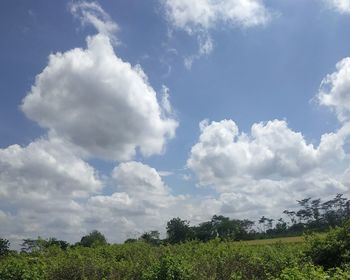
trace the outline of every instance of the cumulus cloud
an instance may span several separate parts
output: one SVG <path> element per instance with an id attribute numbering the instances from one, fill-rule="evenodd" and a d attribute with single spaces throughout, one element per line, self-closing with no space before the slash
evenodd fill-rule
<path id="1" fill-rule="evenodd" d="M 123 228 L 118 238 L 125 239 L 130 231 L 137 232 L 154 229 L 163 230 L 167 220 L 171 217 L 170 210 L 186 198 L 183 196 L 174 196 L 167 185 L 163 181 L 158 171 L 151 167 L 142 163 L 133 161 L 120 164 L 114 168 L 111 176 L 115 192 L 110 195 L 102 195 L 91 197 L 88 202 L 87 206 L 91 213 L 90 219 L 95 216 L 95 221 L 99 221 L 114 219 L 111 217 L 118 217 L 117 222 L 122 218 L 128 222 L 131 227 Z M 105 228 L 111 230 L 111 226 Z"/>
<path id="2" fill-rule="evenodd" d="M 346 126 L 337 133 L 324 134 L 318 147 L 307 143 L 302 134 L 291 130 L 285 121 L 275 120 L 264 123 L 257 123 L 252 126 L 250 135 L 240 132 L 235 122 L 231 120 L 224 120 L 219 122 L 213 122 L 210 124 L 206 121 L 201 123 L 201 133 L 198 143 L 192 147 L 190 156 L 187 162 L 187 166 L 194 171 L 198 178 L 201 185 L 221 185 L 238 183 L 248 179 L 273 178 L 297 177 L 306 173 L 322 164 L 333 159 L 344 158 L 343 144 L 350 131 L 350 127 Z"/>
<path id="3" fill-rule="evenodd" d="M 350 58 L 348 57 L 343 59 L 336 64 L 336 71 L 332 73 L 327 75 L 322 81 L 320 89 L 318 95 L 318 99 L 321 105 L 327 106 L 331 108 L 336 114 L 339 120 L 343 122 L 349 120 L 350 112 Z"/>
<path id="4" fill-rule="evenodd" d="M 55 231 L 62 236 L 69 231 L 70 237 L 75 230 L 79 233 L 79 223 L 82 209 L 77 201 L 98 193 L 102 190 L 103 184 L 94 168 L 73 154 L 60 139 L 39 139 L 26 146 L 13 145 L 0 150 L 0 201 L 1 209 L 8 226 L 2 227 L 1 234 L 5 234 L 11 238 L 18 239 L 43 233 L 55 235 Z"/>
<path id="5" fill-rule="evenodd" d="M 275 120 L 264 123 L 256 123 L 252 125 L 250 133 L 240 132 L 235 122 L 231 120 L 225 120 L 210 123 L 206 120 L 200 123 L 201 134 L 198 141 L 192 148 L 186 166 L 196 175 L 199 186 L 209 186 L 213 188 L 219 193 L 219 197 L 212 197 L 205 200 L 205 207 L 211 207 L 218 212 L 231 216 L 256 218 L 264 214 L 275 216 L 280 215 L 285 208 L 294 206 L 294 201 L 310 196 L 315 197 L 327 197 L 336 193 L 349 193 L 349 189 L 347 172 L 343 170 L 334 172 L 334 168 L 329 168 L 334 164 L 347 166 L 348 162 L 344 147 L 345 142 L 350 133 L 350 125 L 346 124 L 336 132 L 322 135 L 320 142 L 317 147 L 307 142 L 301 133 L 291 130 L 285 121 Z"/>
<path id="6" fill-rule="evenodd" d="M 347 14 L 350 13 L 350 0 L 325 0 L 328 5 L 337 11 L 343 14 Z"/>
<path id="7" fill-rule="evenodd" d="M 21 107 L 26 116 L 37 122 L 52 133 L 61 137 L 84 151 L 92 157 L 115 160 L 130 160 L 135 154 L 137 148 L 145 156 L 162 153 L 165 147 L 166 141 L 175 136 L 175 130 L 178 124 L 176 120 L 166 116 L 171 107 L 167 94 L 164 101 L 165 109 L 158 103 L 156 91 L 149 85 L 147 78 L 140 65 L 133 66 L 124 61 L 115 54 L 109 38 L 101 33 L 87 38 L 87 49 L 76 48 L 63 53 L 50 54 L 48 66 L 38 75 L 31 90 L 24 99 Z"/>
<path id="8" fill-rule="evenodd" d="M 98 34 L 87 37 L 87 48 L 76 48 L 62 53 L 50 54 L 48 64 L 42 72 L 38 74 L 30 91 L 23 100 L 21 107 L 26 116 L 48 130 L 47 134 L 26 146 L 12 145 L 0 150 L 0 221 L 2 225 L 0 234 L 18 242 L 22 238 L 41 236 L 46 237 L 54 236 L 74 243 L 84 234 L 97 228 L 107 234 L 111 241 L 123 241 L 134 227 L 142 231 L 153 222 L 157 225 L 168 217 L 164 209 L 184 198 L 180 196 L 173 196 L 155 169 L 137 162 L 129 162 L 118 165 L 110 176 L 104 176 L 102 181 L 97 171 L 85 160 L 91 158 L 98 158 L 110 160 L 130 160 L 138 151 L 144 156 L 162 153 L 168 139 L 174 137 L 177 124 L 169 98 L 169 89 L 164 85 L 162 95 L 158 97 L 139 64 L 134 66 L 118 57 L 113 48 L 112 42 L 118 27 L 96 2 L 75 2 L 70 5 L 71 12 L 85 24 L 91 24 L 98 30 Z M 113 194 L 107 195 L 109 184 L 114 188 Z"/>
<path id="9" fill-rule="evenodd" d="M 20 239 L 39 236 L 48 237 L 53 236 L 75 242 L 84 234 L 96 228 L 105 233 L 111 242 L 123 242 L 126 238 L 141 234 L 143 231 L 157 229 L 163 231 L 167 220 L 176 215 L 178 203 L 182 203 L 187 199 L 183 196 L 176 196 L 172 194 L 170 188 L 164 183 L 159 174 L 154 168 L 139 162 L 130 162 L 122 163 L 115 167 L 110 177 L 110 185 L 114 192 L 110 194 L 101 194 L 103 188 L 107 187 L 107 182 L 101 180 L 95 170 L 89 165 L 74 155 L 57 140 L 40 139 L 24 147 L 14 145 L 0 150 L 0 220 L 2 225 L 1 234 L 6 236 L 16 243 L 20 243 Z"/>

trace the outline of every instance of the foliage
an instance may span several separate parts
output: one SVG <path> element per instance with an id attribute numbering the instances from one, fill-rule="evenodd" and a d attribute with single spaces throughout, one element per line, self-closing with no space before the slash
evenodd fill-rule
<path id="1" fill-rule="evenodd" d="M 350 262 L 350 220 L 347 220 L 342 227 L 337 227 L 331 230 L 325 235 L 320 235 L 312 234 L 307 237 L 307 245 L 306 254 L 315 264 L 323 266 L 326 269 L 332 268 L 344 265 Z"/>
<path id="2" fill-rule="evenodd" d="M 182 220 L 179 218 L 173 218 L 167 223 L 167 227 L 166 229 L 168 237 L 168 241 L 171 245 L 172 244 L 183 242 L 190 240 L 194 238 L 194 233 L 190 226 L 188 221 Z"/>
<path id="3" fill-rule="evenodd" d="M 98 231 L 96 230 L 94 230 L 87 235 L 82 237 L 80 243 L 78 244 L 84 247 L 93 247 L 105 245 L 107 244 L 107 241 L 104 235 Z"/>
<path id="4" fill-rule="evenodd" d="M 43 250 L 52 246 L 57 246 L 64 250 L 68 249 L 69 244 L 68 242 L 54 238 L 44 239 L 40 237 L 36 238 L 38 239 L 24 239 L 21 246 L 21 251 L 24 252 L 30 253 L 31 252 L 39 252 Z"/>
<path id="5" fill-rule="evenodd" d="M 143 233 L 139 239 L 144 242 L 154 245 L 159 245 L 161 242 L 160 238 L 160 234 L 159 231 L 149 231 L 151 232 L 147 232 Z"/>
<path id="6" fill-rule="evenodd" d="M 179 257 L 165 256 L 161 258 L 160 262 L 156 262 L 150 269 L 143 274 L 143 280 L 192 280 L 195 276 L 193 269 L 189 264 Z"/>
<path id="7" fill-rule="evenodd" d="M 7 280 L 44 280 L 48 279 L 47 276 L 46 266 L 43 260 L 38 258 L 18 256 L 14 257 L 13 256 L 5 259 L 0 262 L 0 279 Z"/>
<path id="8" fill-rule="evenodd" d="M 10 244 L 9 240 L 1 238 L 0 239 L 0 257 L 5 255 L 9 253 Z"/>

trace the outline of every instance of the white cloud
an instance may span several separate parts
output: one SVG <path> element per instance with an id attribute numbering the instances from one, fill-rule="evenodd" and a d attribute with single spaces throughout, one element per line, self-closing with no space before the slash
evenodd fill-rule
<path id="1" fill-rule="evenodd" d="M 341 13 L 346 14 L 350 13 L 350 0 L 325 0 L 329 5 L 337 11 Z"/>
<path id="2" fill-rule="evenodd" d="M 50 132 L 81 148 L 91 156 L 116 160 L 129 160 L 134 156 L 138 147 L 144 156 L 163 153 L 167 139 L 174 137 L 176 128 L 178 124 L 176 120 L 166 116 L 167 112 L 162 109 L 158 102 L 156 93 L 149 84 L 146 76 L 140 66 L 133 67 L 128 63 L 117 57 L 108 37 L 102 34 L 87 38 L 87 49 L 78 48 L 65 52 L 50 55 L 48 66 L 36 77 L 36 81 L 28 95 L 23 100 L 22 109 L 29 118 L 36 121 L 43 127 L 48 128 Z M 169 101 L 165 110 L 171 108 Z"/>
<path id="3" fill-rule="evenodd" d="M 114 33 L 118 31 L 119 27 L 101 7 L 98 3 L 94 2 L 87 2 L 81 1 L 83 2 L 71 2 L 69 6 L 70 10 L 74 17 L 78 18 L 81 21 L 82 25 L 90 24 L 96 28 L 100 34 L 103 34 L 111 38 L 115 39 Z"/>
<path id="4" fill-rule="evenodd" d="M 187 166 L 194 171 L 198 178 L 201 185 L 216 185 L 221 186 L 227 184 L 241 184 L 242 181 L 249 179 L 297 177 L 306 173 L 333 159 L 344 158 L 344 152 L 342 147 L 346 138 L 350 132 L 350 128 L 348 125 L 343 128 L 337 133 L 325 134 L 322 138 L 319 147 L 315 148 L 312 144 L 308 144 L 301 133 L 295 132 L 288 128 L 287 123 L 283 121 L 276 120 L 265 123 L 259 123 L 253 124 L 250 136 L 244 133 L 240 133 L 237 126 L 233 120 L 224 120 L 220 122 L 213 122 L 210 124 L 207 122 L 201 122 L 201 134 L 199 138 L 199 142 L 192 147 L 190 157 L 187 162 Z"/>
<path id="5" fill-rule="evenodd" d="M 185 67 L 190 70 L 194 61 L 199 59 L 204 56 L 208 56 L 212 51 L 214 49 L 214 45 L 211 36 L 207 33 L 205 34 L 200 34 L 197 36 L 197 40 L 199 45 L 199 48 L 198 53 L 195 54 L 187 57 L 185 57 L 184 61 Z"/>
<path id="6" fill-rule="evenodd" d="M 183 30 L 192 35 L 196 35 L 199 47 L 198 53 L 185 57 L 184 63 L 186 68 L 190 69 L 194 61 L 211 53 L 214 47 L 212 39 L 210 35 L 210 31 L 216 28 L 221 24 L 230 27 L 249 28 L 257 26 L 265 25 L 271 20 L 271 15 L 261 0 L 196 0 L 192 1 L 182 0 L 159 0 L 165 9 L 165 16 L 170 25 L 176 29 Z"/>
<path id="7" fill-rule="evenodd" d="M 169 115 L 173 114 L 173 109 L 171 105 L 170 100 L 169 101 L 170 96 L 169 92 L 170 92 L 169 88 L 164 85 L 162 87 L 162 92 L 161 105 L 165 113 L 169 114 Z"/>
<path id="8" fill-rule="evenodd" d="M 180 0 L 161 0 L 165 8 L 166 14 L 169 21 L 174 27 L 185 30 L 190 33 L 194 32 L 197 29 L 210 29 L 215 27 L 219 23 L 225 23 L 230 25 L 234 25 L 242 27 L 250 27 L 259 25 L 263 25 L 269 22 L 271 15 L 260 0 L 221 0 L 217 1 L 211 0 L 196 0 L 192 1 Z"/>
<path id="9" fill-rule="evenodd" d="M 350 125 L 346 124 L 336 132 L 323 135 L 317 147 L 307 142 L 302 134 L 291 130 L 285 121 L 274 120 L 266 123 L 257 123 L 252 125 L 250 134 L 241 133 L 233 120 L 225 120 L 210 123 L 206 120 L 200 123 L 201 133 L 198 142 L 192 148 L 187 164 L 188 168 L 196 175 L 200 186 L 209 186 L 213 188 L 219 193 L 219 197 L 212 197 L 205 200 L 207 207 L 214 207 L 218 213 L 238 217 L 256 218 L 265 214 L 275 216 L 281 215 L 282 211 L 289 207 L 294 207 L 296 200 L 310 196 L 315 197 L 323 197 L 331 196 L 337 193 L 349 193 L 348 176 L 341 168 L 335 172 L 333 167 L 334 163 L 339 167 L 348 165 L 348 159 L 343 147 L 350 132 Z"/>
<path id="10" fill-rule="evenodd" d="M 336 71 L 333 73 L 326 76 L 323 80 L 321 84 L 320 90 L 318 94 L 318 98 L 321 105 L 327 106 L 334 110 L 339 120 L 343 122 L 349 120 L 350 114 L 350 58 L 348 57 L 343 59 L 336 64 Z"/>
<path id="11" fill-rule="evenodd" d="M 124 219 L 130 227 L 122 228 L 117 237 L 119 242 L 129 237 L 131 233 L 140 233 L 146 230 L 156 229 L 164 232 L 166 222 L 172 217 L 171 213 L 172 209 L 176 208 L 177 203 L 180 203 L 185 200 L 185 196 L 176 196 L 172 195 L 168 186 L 163 182 L 161 177 L 157 171 L 149 166 L 138 162 L 127 162 L 121 164 L 113 169 L 112 176 L 115 192 L 111 195 L 102 195 L 91 197 L 87 204 L 87 208 L 91 213 L 89 220 L 93 217 L 94 222 L 101 227 L 100 222 L 105 223 L 107 219 L 110 223 L 114 223 L 114 217 L 118 217 L 116 223 L 119 223 L 120 218 Z M 112 234 L 113 226 L 105 224 L 106 230 Z"/>
<path id="12" fill-rule="evenodd" d="M 0 149 L 0 170 L 1 194 L 5 197 L 14 199 L 18 198 L 18 195 L 25 196 L 33 194 L 43 198 L 53 198 L 58 196 L 81 197 L 85 197 L 89 194 L 98 192 L 102 186 L 97 174 L 92 167 L 72 153 L 60 139 L 40 139 L 24 147 L 17 145 L 12 145 L 4 149 Z"/>
<path id="13" fill-rule="evenodd" d="M 1 212 L 5 214 L 6 226 L 1 226 L 1 233 L 13 239 L 20 239 L 26 237 L 34 237 L 40 234 L 47 234 L 53 236 L 67 237 L 70 241 L 73 236 L 81 233 L 80 228 L 81 217 L 84 212 L 81 206 L 77 201 L 82 200 L 101 191 L 103 184 L 94 168 L 73 154 L 60 139 L 39 139 L 25 147 L 14 145 L 0 150 L 0 198 Z"/>
<path id="14" fill-rule="evenodd" d="M 137 162 L 130 162 L 122 163 L 115 167 L 111 175 L 111 186 L 114 191 L 111 195 L 101 194 L 102 188 L 107 186 L 106 182 L 102 182 L 92 167 L 74 155 L 57 139 L 52 140 L 42 139 L 34 142 L 25 147 L 14 145 L 0 151 L 0 220 L 2 225 L 0 233 L 13 241 L 14 245 L 19 244 L 21 239 L 39 236 L 61 238 L 74 243 L 79 240 L 81 236 L 94 229 L 99 229 L 105 234 L 111 242 L 123 242 L 126 238 L 139 235 L 144 231 L 156 229 L 164 231 L 166 222 L 178 213 L 177 205 L 185 201 L 186 197 L 173 195 L 156 170 L 147 165 Z"/>
<path id="15" fill-rule="evenodd" d="M 111 42 L 118 27 L 96 2 L 77 2 L 70 5 L 71 12 L 81 20 L 83 24 L 91 24 L 98 30 L 99 34 L 87 38 L 87 45 L 86 49 L 76 48 L 65 52 L 50 55 L 48 65 L 37 77 L 31 90 L 23 100 L 21 107 L 26 116 L 48 130 L 47 136 L 37 140 L 24 147 L 13 145 L 0 150 L 0 220 L 2 225 L 0 234 L 18 242 L 23 238 L 40 236 L 47 237 L 54 236 L 72 242 L 78 241 L 81 236 L 96 228 L 107 234 L 111 241 L 123 241 L 134 227 L 144 231 L 150 225 L 162 223 L 168 218 L 165 209 L 184 197 L 173 196 L 155 169 L 137 162 L 122 163 L 115 168 L 110 178 L 106 177 L 102 180 L 93 167 L 82 159 L 89 157 L 116 160 L 130 160 L 138 151 L 145 156 L 162 153 L 168 139 L 173 138 L 178 124 L 173 115 L 173 111 L 169 99 L 169 89 L 164 86 L 162 97 L 157 97 L 140 65 L 132 66 L 116 55 Z M 102 194 L 107 192 L 109 182 L 114 188 L 114 193 L 110 195 Z"/>

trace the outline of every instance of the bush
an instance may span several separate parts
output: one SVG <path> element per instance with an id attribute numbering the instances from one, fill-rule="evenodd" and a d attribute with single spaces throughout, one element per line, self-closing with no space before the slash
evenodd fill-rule
<path id="1" fill-rule="evenodd" d="M 2 261 L 0 264 L 0 279 L 5 280 L 46 280 L 47 278 L 46 269 L 45 265 L 41 260 L 37 258 L 23 257 L 13 257 Z"/>
<path id="2" fill-rule="evenodd" d="M 160 261 L 160 262 L 150 268 L 150 270 L 145 272 L 143 276 L 143 280 L 190 280 L 194 279 L 194 274 L 191 266 L 181 258 L 172 256 L 164 256 Z"/>
<path id="3" fill-rule="evenodd" d="M 314 264 L 323 266 L 326 269 L 328 269 L 342 266 L 350 262 L 350 220 L 347 220 L 342 227 L 337 227 L 331 230 L 325 235 L 318 235 L 312 234 L 307 237 L 307 246 L 305 252 L 306 256 L 309 257 Z"/>

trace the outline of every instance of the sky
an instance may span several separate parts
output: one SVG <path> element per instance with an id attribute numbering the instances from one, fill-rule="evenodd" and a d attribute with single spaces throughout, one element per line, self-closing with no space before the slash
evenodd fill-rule
<path id="1" fill-rule="evenodd" d="M 298 200 L 308 197 L 328 199 L 339 193 L 350 195 L 350 55 L 350 0 L 158 0 L 82 1 L 6 0 L 0 2 L 0 173 L 0 236 L 8 238 L 15 244 L 24 238 L 51 237 L 77 242 L 82 236 L 95 229 L 101 231 L 111 243 L 137 237 L 146 231 L 159 230 L 163 233 L 168 219 L 179 217 L 195 224 L 208 220 L 215 214 L 241 219 L 257 219 L 263 215 L 275 218 L 282 216 L 283 210 L 295 207 Z"/>

